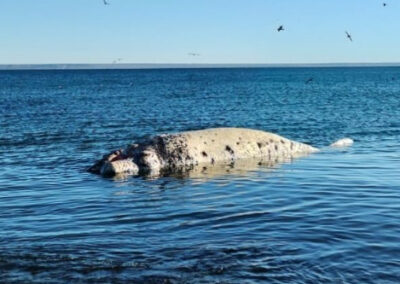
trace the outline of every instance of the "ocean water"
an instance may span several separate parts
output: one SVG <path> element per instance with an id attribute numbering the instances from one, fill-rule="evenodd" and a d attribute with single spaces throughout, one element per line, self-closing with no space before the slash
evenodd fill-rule
<path id="1" fill-rule="evenodd" d="M 399 283 L 400 276 L 400 68 L 269 68 L 263 69 L 221 69 L 62 71 L 0 71 L 0 282 L 57 283 L 123 283 Z M 269 131 L 322 148 L 322 152 L 270 168 L 262 167 L 210 176 L 206 174 L 190 178 L 165 177 L 157 179 L 140 178 L 108 179 L 87 173 L 85 169 L 103 154 L 150 135 L 219 126 L 247 127 Z M 348 149 L 333 150 L 325 147 L 341 137 L 351 137 L 356 143 Z M 312 76 L 313 82 L 305 84 Z"/>

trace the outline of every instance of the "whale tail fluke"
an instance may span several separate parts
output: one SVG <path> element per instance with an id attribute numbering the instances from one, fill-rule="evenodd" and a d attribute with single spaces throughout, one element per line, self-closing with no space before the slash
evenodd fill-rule
<path id="1" fill-rule="evenodd" d="M 343 147 L 347 147 L 351 146 L 354 142 L 351 138 L 342 138 L 344 139 L 340 139 L 330 145 L 330 147 L 335 147 L 339 148 Z"/>

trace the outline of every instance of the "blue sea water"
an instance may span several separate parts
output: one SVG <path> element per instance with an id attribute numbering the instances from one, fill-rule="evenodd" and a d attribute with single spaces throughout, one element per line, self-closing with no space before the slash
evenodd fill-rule
<path id="1" fill-rule="evenodd" d="M 400 275 L 400 68 L 374 68 L 190 69 L 165 70 L 0 71 L 0 282 L 59 283 L 93 282 L 100 283 L 399 283 Z M 179 179 L 175 177 L 108 179 L 87 173 L 86 168 L 105 153 L 150 135 L 220 126 L 246 127 L 269 131 L 322 148 L 322 152 L 271 168 L 262 167 L 218 175 Z M 352 148 L 336 150 L 323 147 L 342 137 L 350 137 L 356 141 Z"/>

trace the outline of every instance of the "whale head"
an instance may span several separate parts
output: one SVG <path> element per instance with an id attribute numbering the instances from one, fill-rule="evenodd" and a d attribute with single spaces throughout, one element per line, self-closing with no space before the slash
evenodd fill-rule
<path id="1" fill-rule="evenodd" d="M 130 158 L 126 159 L 125 159 L 108 162 L 110 161 L 108 161 L 103 164 L 100 170 L 100 175 L 107 177 L 111 177 L 120 174 L 135 175 L 139 173 L 139 168 L 135 162 Z"/>

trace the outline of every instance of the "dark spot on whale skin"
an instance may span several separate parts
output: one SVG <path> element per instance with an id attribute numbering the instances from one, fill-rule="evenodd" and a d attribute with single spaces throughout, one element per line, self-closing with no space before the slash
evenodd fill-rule
<path id="1" fill-rule="evenodd" d="M 275 150 L 278 151 L 278 145 L 275 145 Z"/>
<path id="2" fill-rule="evenodd" d="M 283 144 L 285 144 L 285 141 L 281 139 L 280 142 Z"/>
<path id="3" fill-rule="evenodd" d="M 228 145 L 226 145 L 225 150 L 229 152 L 230 154 L 234 154 L 234 152 L 230 146 Z"/>
<path id="4" fill-rule="evenodd" d="M 213 139 L 210 141 L 215 142 L 215 140 Z"/>
<path id="5" fill-rule="evenodd" d="M 206 152 L 204 151 L 201 153 L 203 157 L 207 157 L 208 156 Z"/>
<path id="6" fill-rule="evenodd" d="M 203 167 L 202 170 L 205 171 L 207 170 L 207 167 Z"/>
<path id="7" fill-rule="evenodd" d="M 207 145 L 207 143 L 208 142 L 204 141 L 204 144 Z"/>
<path id="8" fill-rule="evenodd" d="M 240 145 L 240 142 L 236 142 L 236 145 Z"/>
<path id="9" fill-rule="evenodd" d="M 214 158 L 211 158 L 211 164 L 213 164 L 214 166 L 215 162 Z"/>
<path id="10" fill-rule="evenodd" d="M 257 143 L 258 148 L 260 148 L 261 150 L 262 144 L 263 143 L 258 142 Z"/>
<path id="11" fill-rule="evenodd" d="M 290 148 L 292 151 L 294 147 L 294 143 L 292 141 L 290 144 Z"/>
<path id="12" fill-rule="evenodd" d="M 272 139 L 269 140 L 271 144 L 272 143 L 275 141 Z"/>
<path id="13" fill-rule="evenodd" d="M 269 145 L 269 142 L 266 142 L 266 145 Z"/>
<path id="14" fill-rule="evenodd" d="M 237 139 L 242 140 L 242 138 L 240 137 Z"/>
<path id="15" fill-rule="evenodd" d="M 262 162 L 258 162 L 258 166 L 261 166 L 262 164 Z"/>

